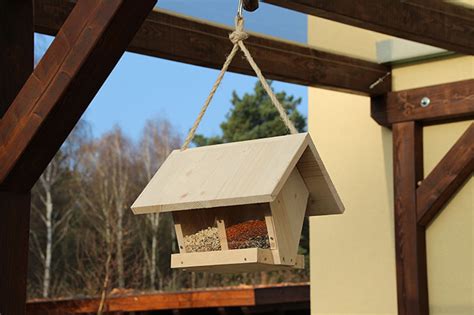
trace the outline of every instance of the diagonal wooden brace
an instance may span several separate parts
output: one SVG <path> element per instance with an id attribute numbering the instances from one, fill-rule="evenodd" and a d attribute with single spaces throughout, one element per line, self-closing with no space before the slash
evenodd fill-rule
<path id="1" fill-rule="evenodd" d="M 76 5 L 48 50 L 17 96 L 0 122 L 0 190 L 27 191 L 31 188 L 70 132 L 124 52 L 127 46 L 155 4 L 157 0 L 110 0 L 106 1 L 92 0 L 80 0 Z"/>
<path id="2" fill-rule="evenodd" d="M 427 177 L 423 180 L 421 184 L 417 189 L 417 215 L 418 223 L 424 226 L 428 225 L 431 221 L 444 207 L 454 194 L 474 172 L 474 124 L 473 122 L 460 138 Z"/>

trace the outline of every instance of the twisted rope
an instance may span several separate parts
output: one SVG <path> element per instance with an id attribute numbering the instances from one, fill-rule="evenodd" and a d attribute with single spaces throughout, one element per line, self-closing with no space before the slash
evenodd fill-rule
<path id="1" fill-rule="evenodd" d="M 278 111 L 282 120 L 292 135 L 293 134 L 297 134 L 298 132 L 289 118 L 284 108 L 278 100 L 272 89 L 271 89 L 261 71 L 243 42 L 250 36 L 244 31 L 244 21 L 242 17 L 236 17 L 236 28 L 229 36 L 230 41 L 233 43 L 233 47 L 230 53 L 227 57 L 219 74 L 205 102 L 200 111 L 181 148 L 182 151 L 188 148 L 195 135 L 195 133 L 203 117 L 219 86 L 233 59 L 240 48 L 247 60 L 259 79 L 264 89 L 270 98 L 271 101 Z"/>

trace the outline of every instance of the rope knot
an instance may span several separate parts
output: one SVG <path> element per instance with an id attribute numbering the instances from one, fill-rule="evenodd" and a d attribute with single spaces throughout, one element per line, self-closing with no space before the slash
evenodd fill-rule
<path id="1" fill-rule="evenodd" d="M 246 40 L 249 36 L 245 31 L 236 29 L 238 30 L 233 31 L 229 36 L 230 41 L 235 45 L 236 44 L 241 41 L 242 41 Z"/>
<path id="2" fill-rule="evenodd" d="M 249 36 L 244 30 L 244 21 L 242 17 L 236 17 L 235 24 L 235 31 L 232 32 L 229 36 L 230 41 L 235 45 L 239 42 L 246 40 Z"/>

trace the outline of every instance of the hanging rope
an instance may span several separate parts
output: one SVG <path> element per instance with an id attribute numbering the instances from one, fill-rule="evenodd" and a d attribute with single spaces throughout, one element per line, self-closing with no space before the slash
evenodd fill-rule
<path id="1" fill-rule="evenodd" d="M 270 98 L 271 101 L 278 111 L 282 120 L 292 135 L 293 134 L 297 134 L 298 132 L 289 118 L 284 108 L 278 100 L 272 89 L 271 89 L 261 71 L 243 42 L 250 36 L 244 31 L 244 22 L 243 17 L 237 15 L 235 26 L 235 30 L 229 36 L 230 41 L 234 44 L 230 53 L 227 57 L 219 74 L 207 98 L 185 140 L 180 150 L 184 150 L 188 148 L 195 135 L 195 133 L 203 117 L 219 86 L 233 59 L 240 48 L 247 60 L 259 79 L 264 89 Z"/>

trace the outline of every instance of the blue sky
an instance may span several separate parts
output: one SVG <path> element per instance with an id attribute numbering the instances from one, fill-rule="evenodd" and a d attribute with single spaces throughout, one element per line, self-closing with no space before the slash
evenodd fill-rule
<path id="1" fill-rule="evenodd" d="M 180 133 L 184 135 L 193 123 L 218 73 L 214 70 L 131 53 L 125 53 L 82 117 L 91 124 L 94 135 L 99 136 L 118 124 L 131 138 L 137 139 L 146 120 L 152 118 L 162 117 L 170 120 Z M 300 42 L 306 42 L 306 17 L 298 13 L 261 3 L 260 9 L 253 13 L 245 13 L 246 26 L 249 30 Z M 197 132 L 208 136 L 221 133 L 219 127 L 230 107 L 231 94 L 234 90 L 240 95 L 246 92 L 251 92 L 256 81 L 256 77 L 227 73 Z M 160 0 L 158 7 L 215 22 L 232 25 L 236 10 L 236 0 Z M 277 91 L 283 90 L 290 94 L 303 99 L 299 110 L 307 117 L 307 87 L 274 81 L 273 87 Z M 36 54 L 41 55 L 54 38 L 36 34 Z"/>

